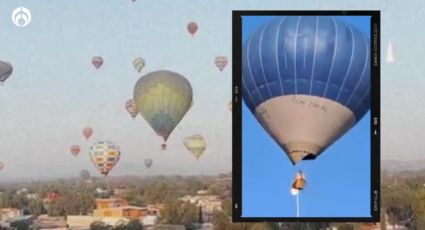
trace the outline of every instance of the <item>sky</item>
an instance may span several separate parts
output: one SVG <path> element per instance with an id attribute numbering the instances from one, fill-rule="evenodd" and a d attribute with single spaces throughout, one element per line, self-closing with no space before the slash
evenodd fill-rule
<path id="1" fill-rule="evenodd" d="M 231 10 L 313 10 L 346 9 L 381 10 L 382 58 L 389 41 L 393 44 L 395 62 L 391 64 L 383 62 L 381 66 L 382 159 L 407 160 L 423 159 L 423 142 L 417 140 L 423 135 L 423 109 L 425 105 L 423 86 L 425 84 L 423 59 L 425 34 L 422 23 L 424 14 L 425 2 L 418 0 L 405 1 L 367 0 L 348 1 L 330 0 L 315 1 L 307 0 L 235 0 L 231 1 L 221 0 L 210 1 L 202 0 L 138 0 L 134 3 L 129 0 L 81 0 L 67 1 L 45 0 L 0 0 L 0 59 L 14 64 L 14 73 L 0 89 L 0 144 L 0 161 L 7 163 L 0 175 L 0 181 L 22 178 L 54 178 L 75 175 L 82 169 L 89 169 L 91 173 L 97 175 L 88 159 L 81 157 L 74 159 L 69 157 L 68 148 L 70 144 L 82 144 L 82 156 L 92 142 L 85 142 L 80 135 L 81 128 L 90 123 L 95 129 L 94 139 L 111 139 L 123 148 L 123 157 L 110 175 L 133 173 L 140 175 L 157 174 L 182 174 L 215 173 L 231 170 L 231 114 L 223 110 L 231 95 L 231 58 L 225 71 L 219 74 L 213 65 L 213 57 L 220 55 L 231 56 Z M 131 97 L 133 86 L 138 76 L 131 66 L 131 61 L 138 56 L 143 56 L 147 62 L 144 73 L 163 68 L 169 68 L 186 76 L 193 84 L 195 96 L 195 106 L 185 117 L 169 141 L 170 147 L 174 146 L 174 152 L 160 155 L 156 146 L 161 142 L 140 116 L 133 122 L 122 108 L 124 100 Z M 181 138 L 199 131 L 200 125 L 209 144 L 203 158 L 199 164 L 186 164 L 193 159 L 182 146 Z M 17 6 L 24 6 L 32 12 L 32 21 L 27 27 L 18 28 L 10 20 L 11 13 Z M 185 29 L 186 24 L 194 19 L 199 25 L 199 31 L 195 39 L 189 39 Z M 95 71 L 90 65 L 90 58 L 100 54 L 106 59 L 102 69 Z M 140 166 L 146 156 L 154 159 L 154 165 L 149 171 Z"/>
<path id="2" fill-rule="evenodd" d="M 289 190 L 293 179 L 297 170 L 302 170 L 306 177 L 307 183 L 305 189 L 300 194 L 300 217 L 370 217 L 370 179 L 371 175 L 370 164 L 370 111 L 352 129 L 327 149 L 314 160 L 310 161 L 300 161 L 294 168 L 285 153 L 263 128 L 243 102 L 242 116 L 242 217 L 296 217 L 296 202 L 295 197 L 291 195 Z M 242 21 L 242 39 L 244 44 L 249 35 L 264 23 L 276 18 L 272 16 L 243 16 Z M 360 17 L 347 16 L 343 17 L 336 17 L 354 26 L 359 29 L 370 38 L 370 16 L 364 16 Z"/>

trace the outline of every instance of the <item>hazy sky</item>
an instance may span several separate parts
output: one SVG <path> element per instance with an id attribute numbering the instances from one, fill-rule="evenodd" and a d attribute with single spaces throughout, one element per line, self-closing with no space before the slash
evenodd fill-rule
<path id="1" fill-rule="evenodd" d="M 367 0 L 347 1 L 332 0 L 326 1 L 299 0 L 295 1 L 257 0 L 210 1 L 202 0 L 139 0 L 134 3 L 129 0 L 82 0 L 68 1 L 46 0 L 0 0 L 0 59 L 14 64 L 14 73 L 0 90 L 0 160 L 6 163 L 6 168 L 0 173 L 0 181 L 17 178 L 57 177 L 75 175 L 82 169 L 88 169 L 97 175 L 86 154 L 93 141 L 86 142 L 82 139 L 81 130 L 87 124 L 94 127 L 94 140 L 112 140 L 121 146 L 123 154 L 121 160 L 110 175 L 174 173 L 184 174 L 217 173 L 231 170 L 231 115 L 226 109 L 226 104 L 231 95 L 231 59 L 228 67 L 222 74 L 216 70 L 213 63 L 214 57 L 218 55 L 231 56 L 231 10 L 236 9 L 271 9 L 280 10 L 303 9 L 377 9 L 382 11 L 382 45 L 385 49 L 390 39 L 393 43 L 395 62 L 390 65 L 382 62 L 382 144 L 383 158 L 394 158 L 411 159 L 422 158 L 422 142 L 417 140 L 423 132 L 423 110 L 425 103 L 423 89 L 425 84 L 423 59 L 425 34 L 422 24 L 425 5 L 424 1 L 371 1 Z M 141 117 L 131 120 L 123 108 L 125 100 L 131 97 L 134 84 L 138 77 L 130 62 L 137 56 L 142 56 L 148 61 L 143 73 L 165 68 L 181 73 L 188 78 L 194 89 L 194 106 L 184 118 L 169 139 L 169 151 L 163 154 L 158 151 L 160 140 Z M 209 144 L 201 161 L 197 164 L 181 143 L 182 138 L 193 133 L 202 133 Z M 32 13 L 31 25 L 19 29 L 10 20 L 11 13 L 17 6 L 26 6 Z M 186 32 L 186 24 L 193 20 L 199 23 L 199 32 L 193 40 Z M 101 70 L 95 70 L 90 63 L 91 57 L 99 54 L 106 60 Z M 82 152 L 77 159 L 72 158 L 68 150 L 70 144 L 81 144 Z M 155 160 L 153 167 L 148 171 L 141 165 L 146 156 Z"/>

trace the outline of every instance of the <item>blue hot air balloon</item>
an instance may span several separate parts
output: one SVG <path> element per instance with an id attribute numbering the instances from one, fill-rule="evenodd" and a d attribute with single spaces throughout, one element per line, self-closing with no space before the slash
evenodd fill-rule
<path id="1" fill-rule="evenodd" d="M 286 153 L 294 164 L 301 160 L 314 159 L 330 145 L 357 123 L 370 108 L 370 49 L 368 36 L 355 27 L 342 21 L 338 17 L 324 16 L 288 16 L 275 18 L 267 22 L 252 33 L 244 44 L 242 69 L 243 96 L 245 103 L 261 124 Z"/>

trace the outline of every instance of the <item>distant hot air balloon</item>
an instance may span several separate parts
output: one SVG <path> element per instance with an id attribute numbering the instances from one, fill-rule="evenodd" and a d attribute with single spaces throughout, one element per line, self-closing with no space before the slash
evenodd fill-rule
<path id="1" fill-rule="evenodd" d="M 13 68 L 11 64 L 7 62 L 0 61 L 0 84 L 2 84 L 9 78 L 13 71 Z"/>
<path id="2" fill-rule="evenodd" d="M 134 89 L 134 99 L 137 109 L 143 117 L 158 135 L 166 142 L 170 134 L 186 113 L 190 107 L 192 100 L 192 88 L 188 80 L 180 74 L 174 72 L 163 70 L 152 72 L 141 77 L 137 82 Z M 164 149 L 166 148 L 165 142 L 161 147 Z"/>
<path id="3" fill-rule="evenodd" d="M 131 100 L 127 100 L 126 105 L 125 104 L 126 109 L 133 119 L 134 118 L 137 116 L 138 112 L 136 104 L 133 99 L 129 99 Z"/>
<path id="4" fill-rule="evenodd" d="M 72 145 L 70 148 L 70 150 L 71 154 L 75 157 L 79 155 L 78 154 L 80 153 L 80 146 L 76 145 Z"/>
<path id="5" fill-rule="evenodd" d="M 140 57 L 139 57 L 135 59 L 134 58 L 133 65 L 134 67 L 139 74 L 145 66 L 145 64 L 146 64 L 144 59 Z"/>
<path id="6" fill-rule="evenodd" d="M 4 167 L 4 163 L 2 162 L 0 162 L 0 172 Z"/>
<path id="7" fill-rule="evenodd" d="M 342 21 L 336 17 L 322 16 L 289 16 L 278 18 L 267 22 L 248 37 L 243 50 L 243 77 L 242 81 L 244 102 L 262 125 L 287 154 L 293 164 L 301 160 L 314 159 L 330 145 L 357 123 L 370 108 L 370 56 L 369 37 L 353 26 Z"/>
<path id="8" fill-rule="evenodd" d="M 86 139 L 88 140 L 91 136 L 93 133 L 93 129 L 90 127 L 85 127 L 83 130 L 83 134 Z"/>
<path id="9" fill-rule="evenodd" d="M 387 63 L 392 63 L 394 62 L 394 58 L 392 44 L 393 43 L 389 42 L 388 46 L 386 59 Z"/>
<path id="10" fill-rule="evenodd" d="M 153 160 L 149 158 L 147 159 L 146 160 L 145 158 L 144 163 L 147 168 L 150 168 L 152 166 L 153 162 Z"/>
<path id="11" fill-rule="evenodd" d="M 189 22 L 191 23 L 188 23 L 187 28 L 188 31 L 193 37 L 194 35 L 197 31 L 198 30 L 198 26 L 197 23 L 193 22 Z"/>
<path id="12" fill-rule="evenodd" d="M 91 160 L 94 165 L 102 175 L 107 176 L 109 173 L 120 159 L 121 154 L 119 146 L 109 141 L 99 141 L 101 142 L 96 142 L 90 149 L 89 155 L 91 159 Z"/>
<path id="13" fill-rule="evenodd" d="M 215 58 L 215 64 L 217 68 L 221 71 L 223 71 L 223 69 L 227 66 L 228 62 L 228 61 L 227 57 L 223 56 L 219 56 Z"/>
<path id="14" fill-rule="evenodd" d="M 97 68 L 95 69 L 99 69 L 103 64 L 103 58 L 99 56 L 96 56 L 92 58 L 92 64 Z"/>
<path id="15" fill-rule="evenodd" d="M 232 113 L 232 101 L 229 101 L 228 104 L 228 108 Z"/>
<path id="16" fill-rule="evenodd" d="M 195 135 L 189 136 L 185 138 L 183 142 L 185 146 L 192 154 L 198 161 L 200 158 L 207 146 L 205 141 L 202 135 L 197 134 Z"/>

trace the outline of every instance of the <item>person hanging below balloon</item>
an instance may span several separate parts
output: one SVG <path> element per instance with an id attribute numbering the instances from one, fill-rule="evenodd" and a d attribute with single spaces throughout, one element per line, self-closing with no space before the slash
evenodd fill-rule
<path id="1" fill-rule="evenodd" d="M 161 146 L 161 149 L 165 150 L 167 140 L 174 129 L 190 108 L 193 98 L 193 94 L 191 85 L 185 77 L 177 73 L 165 70 L 154 71 L 141 77 L 137 82 L 134 88 L 134 99 L 138 111 L 156 133 L 158 136 L 162 137 L 164 142 Z"/>
<path id="2" fill-rule="evenodd" d="M 198 162 L 199 160 L 206 148 L 206 143 L 202 135 L 198 134 L 194 134 L 196 135 L 189 136 L 184 139 L 183 142 L 185 146 L 191 153 L 196 159 Z"/>
<path id="3" fill-rule="evenodd" d="M 96 56 L 92 58 L 92 63 L 96 69 L 98 69 L 102 66 L 104 61 L 102 57 L 98 56 Z"/>
<path id="4" fill-rule="evenodd" d="M 82 132 L 83 132 L 83 135 L 86 139 L 87 140 L 90 138 L 93 133 L 93 129 L 90 127 L 85 127 Z"/>
<path id="5" fill-rule="evenodd" d="M 187 28 L 188 32 L 191 34 L 192 38 L 198 30 L 198 26 L 197 23 L 193 22 L 189 22 L 191 23 L 188 23 Z"/>
<path id="6" fill-rule="evenodd" d="M 218 69 L 222 72 L 225 67 L 227 66 L 228 62 L 227 57 L 223 56 L 219 56 L 215 58 L 215 64 Z"/>
<path id="7" fill-rule="evenodd" d="M 106 177 L 115 166 L 120 159 L 121 154 L 119 146 L 109 141 L 100 141 L 92 145 L 90 149 L 89 155 L 92 162 L 95 167 L 100 173 Z"/>
<path id="8" fill-rule="evenodd" d="M 13 71 L 13 67 L 10 63 L 2 61 L 0 61 L 0 84 L 2 85 L 11 75 Z"/>
<path id="9" fill-rule="evenodd" d="M 296 209 L 297 217 L 299 217 L 299 192 L 303 190 L 305 186 L 306 182 L 305 178 L 301 170 L 299 170 L 296 174 L 294 179 L 291 185 L 290 191 L 293 196 L 296 196 Z"/>
<path id="10" fill-rule="evenodd" d="M 359 122 L 370 108 L 370 56 L 369 37 L 355 27 L 335 17 L 325 16 L 286 16 L 273 19 L 265 23 L 257 30 L 250 34 L 243 46 L 242 65 L 242 75 L 243 99 L 246 105 L 260 123 L 277 143 L 287 154 L 292 164 L 305 160 L 315 159 L 333 143 Z"/>
<path id="11" fill-rule="evenodd" d="M 133 99 L 130 99 L 126 101 L 125 107 L 127 111 L 133 119 L 137 116 L 138 112 L 136 104 Z"/>

